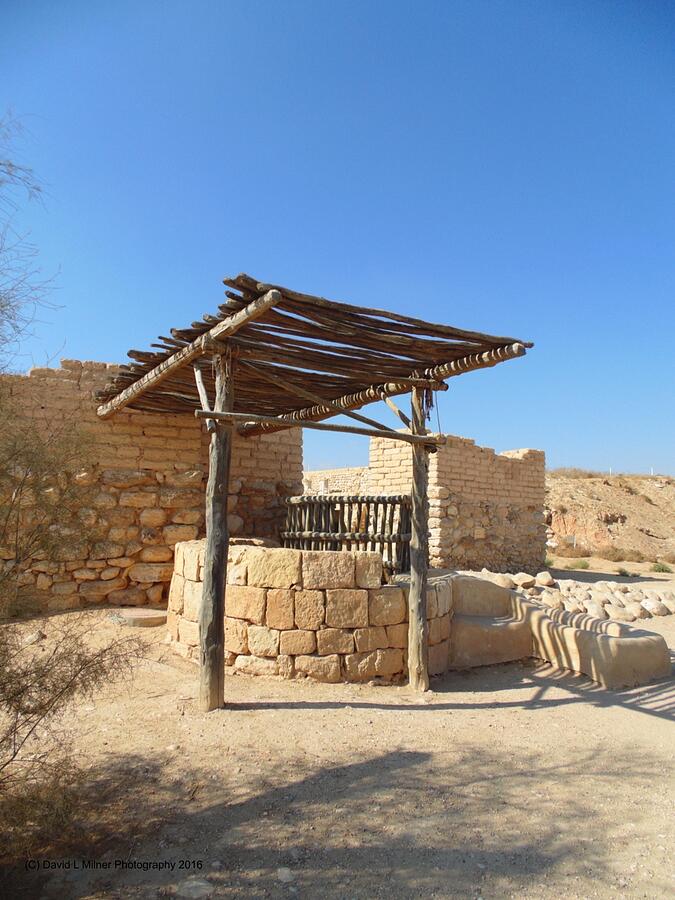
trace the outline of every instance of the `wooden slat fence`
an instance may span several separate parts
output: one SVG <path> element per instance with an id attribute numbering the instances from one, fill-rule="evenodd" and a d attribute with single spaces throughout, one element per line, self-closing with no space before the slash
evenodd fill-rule
<path id="1" fill-rule="evenodd" d="M 410 567 L 411 501 L 410 495 L 304 495 L 287 498 L 287 513 L 286 530 L 281 533 L 284 548 L 327 550 L 376 550 L 382 554 L 385 568 L 390 573 L 406 572 Z"/>

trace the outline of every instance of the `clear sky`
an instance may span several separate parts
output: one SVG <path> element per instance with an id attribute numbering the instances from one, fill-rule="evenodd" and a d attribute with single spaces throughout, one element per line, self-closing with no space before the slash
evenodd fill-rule
<path id="1" fill-rule="evenodd" d="M 215 309 L 222 296 L 221 277 L 242 271 L 310 293 L 407 312 L 460 327 L 535 340 L 526 358 L 451 380 L 439 403 L 441 428 L 500 450 L 526 446 L 546 449 L 550 466 L 573 465 L 600 469 L 675 472 L 674 333 L 675 239 L 675 4 L 666 2 L 485 0 L 204 2 L 100 2 L 0 0 L 0 109 L 11 107 L 30 130 L 19 151 L 48 187 L 45 207 L 32 205 L 22 213 L 48 273 L 58 270 L 56 302 L 25 347 L 24 367 L 62 356 L 122 362 L 127 351 Z M 308 467 L 360 464 L 367 459 L 367 439 L 304 433 Z"/>

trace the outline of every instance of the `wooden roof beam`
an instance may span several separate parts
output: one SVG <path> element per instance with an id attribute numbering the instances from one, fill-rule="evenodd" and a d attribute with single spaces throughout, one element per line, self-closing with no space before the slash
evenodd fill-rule
<path id="1" fill-rule="evenodd" d="M 213 352 L 216 342 L 227 338 L 246 325 L 262 316 L 267 310 L 281 302 L 282 296 L 279 291 L 273 289 L 254 300 L 238 312 L 226 318 L 183 348 L 164 360 L 132 384 L 110 400 L 97 408 L 97 415 L 102 418 L 107 418 L 136 400 L 144 393 L 155 388 L 177 370 L 209 352 Z"/>
<path id="2" fill-rule="evenodd" d="M 445 435 L 430 434 L 426 435 L 405 433 L 397 431 L 335 424 L 321 422 L 293 420 L 288 417 L 283 420 L 273 417 L 247 413 L 223 412 L 215 412 L 211 410 L 197 409 L 194 414 L 198 419 L 213 419 L 226 422 L 243 423 L 236 429 L 241 434 L 247 427 L 246 423 L 271 424 L 275 431 L 278 422 L 282 420 L 285 428 L 302 428 L 341 433 L 357 434 L 372 437 L 378 437 L 413 444 L 423 444 L 434 453 L 438 446 L 446 443 Z"/>
<path id="3" fill-rule="evenodd" d="M 291 412 L 278 420 L 279 424 L 265 423 L 246 425 L 239 429 L 242 435 L 247 436 L 279 430 L 289 427 L 288 421 L 313 421 L 335 415 L 335 405 L 343 410 L 355 409 L 375 401 L 409 392 L 411 388 L 410 382 L 394 382 L 371 386 L 363 390 L 332 400 L 333 407 L 312 406 Z M 429 380 L 428 385 L 436 390 L 448 390 L 443 380 L 466 372 L 494 366 L 500 362 L 526 355 L 526 349 L 522 343 L 517 342 L 513 344 L 472 355 L 424 370 L 422 375 Z"/>

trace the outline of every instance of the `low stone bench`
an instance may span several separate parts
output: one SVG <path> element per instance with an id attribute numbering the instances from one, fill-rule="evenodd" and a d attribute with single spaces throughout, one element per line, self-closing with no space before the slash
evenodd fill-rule
<path id="1" fill-rule="evenodd" d="M 605 687 L 615 689 L 646 684 L 672 674 L 668 647 L 662 636 L 619 622 L 542 606 L 533 599 L 526 599 L 517 592 L 480 577 L 457 575 L 452 580 L 454 616 L 450 655 L 450 668 L 462 668 L 499 663 L 530 657 L 541 659 L 560 669 L 584 674 Z"/>

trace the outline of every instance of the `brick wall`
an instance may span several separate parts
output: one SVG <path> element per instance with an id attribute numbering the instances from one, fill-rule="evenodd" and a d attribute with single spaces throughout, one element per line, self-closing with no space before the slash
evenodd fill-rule
<path id="1" fill-rule="evenodd" d="M 543 516 L 545 493 L 545 454 L 541 451 L 528 449 L 508 451 L 498 454 L 492 449 L 477 446 L 473 440 L 448 435 L 446 444 L 429 457 L 430 561 L 433 566 L 472 569 L 488 568 L 494 571 L 517 571 L 521 569 L 536 569 L 544 561 L 546 533 Z M 374 437 L 370 443 L 369 466 L 364 470 L 325 470 L 319 474 L 330 492 L 342 492 L 342 487 L 335 491 L 333 484 L 343 484 L 342 472 L 360 471 L 357 492 L 376 494 L 409 494 L 412 475 L 411 453 L 408 445 Z M 305 472 L 305 484 L 315 484 L 315 472 Z"/>
<path id="2" fill-rule="evenodd" d="M 118 368 L 113 364 L 64 360 L 60 369 L 36 368 L 27 375 L 1 375 L 0 389 L 43 433 L 57 425 L 72 425 L 86 432 L 91 465 L 80 479 L 90 485 L 86 518 L 94 538 L 83 544 L 77 534 L 61 548 L 58 560 L 32 559 L 20 577 L 23 589 L 32 589 L 42 609 L 65 609 L 102 602 L 137 605 L 163 602 L 173 569 L 174 544 L 204 535 L 204 494 L 208 470 L 208 436 L 203 425 L 190 415 L 153 414 L 123 410 L 105 421 L 97 417 L 92 392 L 105 384 Z M 235 437 L 232 454 L 229 523 L 232 534 L 276 537 L 285 518 L 284 497 L 302 490 L 302 431 L 290 430 L 246 439 Z"/>

